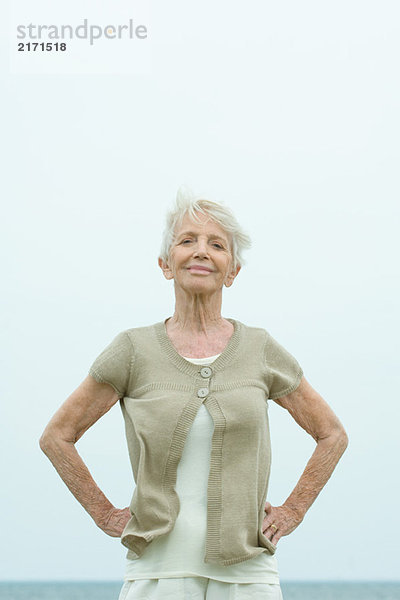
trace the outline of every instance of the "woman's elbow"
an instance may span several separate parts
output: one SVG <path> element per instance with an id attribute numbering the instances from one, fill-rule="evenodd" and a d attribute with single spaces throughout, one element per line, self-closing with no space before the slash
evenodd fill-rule
<path id="1" fill-rule="evenodd" d="M 343 426 L 339 423 L 335 423 L 325 435 L 315 437 L 317 443 L 321 443 L 329 447 L 331 451 L 333 451 L 340 456 L 342 455 L 348 446 L 349 440 L 347 433 Z"/>
<path id="2" fill-rule="evenodd" d="M 346 431 L 342 425 L 338 430 L 336 434 L 336 444 L 337 446 L 340 450 L 340 454 L 343 454 L 347 447 L 349 442 L 349 439 Z"/>
<path id="3" fill-rule="evenodd" d="M 54 431 L 48 426 L 47 426 L 39 439 L 39 445 L 41 450 L 46 454 L 47 454 L 53 443 L 56 437 Z"/>
<path id="4" fill-rule="evenodd" d="M 44 431 L 39 439 L 39 447 L 45 454 L 48 447 L 49 441 L 48 434 Z"/>
<path id="5" fill-rule="evenodd" d="M 349 442 L 349 438 L 347 433 L 343 428 L 343 433 L 344 449 L 348 448 L 347 447 Z"/>

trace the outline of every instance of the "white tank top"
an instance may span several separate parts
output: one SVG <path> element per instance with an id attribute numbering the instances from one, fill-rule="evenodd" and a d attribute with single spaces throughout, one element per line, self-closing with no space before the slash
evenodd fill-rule
<path id="1" fill-rule="evenodd" d="M 167 534 L 155 538 L 139 559 L 126 559 L 124 580 L 192 577 L 199 576 L 231 583 L 280 583 L 276 556 L 264 552 L 257 556 L 242 562 L 227 566 L 204 563 L 207 516 L 207 492 L 210 462 L 211 444 L 214 427 L 213 419 L 203 403 L 199 409 L 187 437 L 182 455 L 177 471 L 176 491 L 180 501 L 180 510 L 173 529 Z M 221 354 L 217 355 L 203 358 L 183 358 L 195 364 L 209 365 Z"/>

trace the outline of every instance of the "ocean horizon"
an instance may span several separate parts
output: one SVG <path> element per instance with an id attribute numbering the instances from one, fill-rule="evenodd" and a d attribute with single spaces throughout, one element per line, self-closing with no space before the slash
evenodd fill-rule
<path id="1" fill-rule="evenodd" d="M 0 581 L 0 600 L 117 600 L 123 581 L 63 581 L 59 580 L 49 581 L 13 581 Z M 287 581 L 281 580 L 281 584 L 284 600 L 400 600 L 400 581 Z"/>

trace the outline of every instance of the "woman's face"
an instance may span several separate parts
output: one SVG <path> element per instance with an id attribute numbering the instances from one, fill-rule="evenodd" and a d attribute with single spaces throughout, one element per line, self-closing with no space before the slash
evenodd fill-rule
<path id="1" fill-rule="evenodd" d="M 201 221 L 195 224 L 186 213 L 181 225 L 176 228 L 174 241 L 171 247 L 169 264 L 167 265 L 159 258 L 159 264 L 167 279 L 172 279 L 185 290 L 195 293 L 211 293 L 221 288 L 224 284 L 229 288 L 240 269 L 238 266 L 235 272 L 232 271 L 232 256 L 230 246 L 230 235 L 222 229 L 220 225 L 201 213 L 195 213 Z"/>

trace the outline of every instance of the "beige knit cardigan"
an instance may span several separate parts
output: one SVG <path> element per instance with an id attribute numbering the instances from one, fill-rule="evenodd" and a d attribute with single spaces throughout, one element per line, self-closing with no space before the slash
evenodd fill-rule
<path id="1" fill-rule="evenodd" d="M 121 543 L 128 549 L 127 558 L 138 559 L 155 537 L 167 534 L 173 527 L 180 508 L 179 498 L 175 490 L 177 470 L 187 436 L 199 408 L 203 402 L 214 422 L 207 494 L 207 530 L 204 563 L 229 565 L 247 560 L 265 551 L 274 555 L 276 548 L 261 531 L 270 473 L 271 453 L 267 399 L 275 399 L 290 393 L 299 385 L 303 372 L 297 360 L 264 329 L 247 326 L 236 319 L 228 319 L 234 326 L 234 332 L 223 352 L 209 367 L 193 364 L 179 355 L 167 335 L 164 321 L 148 326 L 127 329 L 119 333 L 92 363 L 88 373 L 98 381 L 108 383 L 117 391 L 124 419 L 129 455 L 136 484 L 130 504 L 131 517 L 121 536 Z"/>

